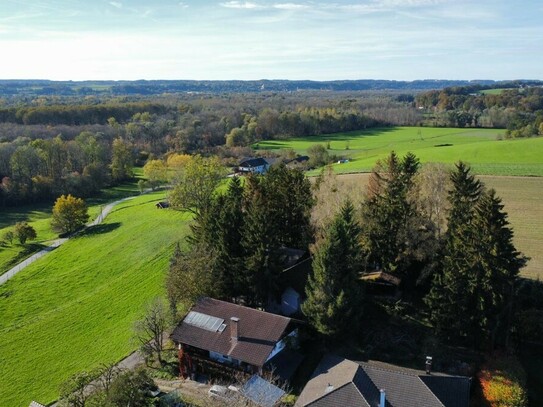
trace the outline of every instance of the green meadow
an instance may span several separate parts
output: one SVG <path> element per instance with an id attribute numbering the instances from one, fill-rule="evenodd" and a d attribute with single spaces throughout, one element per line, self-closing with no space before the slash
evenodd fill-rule
<path id="1" fill-rule="evenodd" d="M 175 242 L 184 241 L 190 218 L 186 213 L 155 209 L 155 203 L 164 199 L 165 192 L 154 192 L 122 203 L 115 207 L 103 224 L 91 228 L 36 262 L 0 287 L 0 406 L 27 406 L 33 399 L 45 404 L 57 398 L 59 385 L 71 375 L 77 372 L 94 368 L 101 364 L 119 361 L 137 347 L 131 340 L 133 322 L 141 315 L 145 304 L 155 296 L 163 294 L 164 278 Z"/>
<path id="2" fill-rule="evenodd" d="M 36 240 L 29 241 L 24 245 L 20 245 L 18 241 L 14 239 L 13 244 L 0 244 L 0 275 L 4 273 L 17 264 L 43 248 L 59 236 L 50 228 L 51 216 L 53 202 L 30 205 L 25 205 L 16 207 L 0 208 L 0 242 L 2 237 L 8 230 L 12 230 L 16 222 L 27 221 L 36 231 L 37 236 Z M 137 168 L 135 172 L 137 177 L 135 180 L 102 190 L 99 196 L 86 201 L 89 208 L 90 221 L 94 219 L 100 212 L 102 207 L 108 203 L 125 197 L 137 195 L 139 191 L 137 187 L 137 181 L 141 176 L 141 169 Z"/>
<path id="3" fill-rule="evenodd" d="M 440 162 L 450 164 L 462 160 L 470 164 L 476 173 L 487 175 L 543 176 L 543 138 L 518 139 L 514 140 L 498 140 L 504 136 L 505 130 L 487 129 L 466 129 L 419 127 L 391 127 L 344 133 L 339 133 L 282 140 L 263 141 L 254 145 L 254 149 L 269 150 L 292 149 L 301 154 L 306 154 L 309 147 L 314 144 L 329 145 L 329 153 L 350 160 L 346 163 L 332 165 L 337 173 L 369 172 L 378 160 L 384 158 L 393 150 L 402 155 L 411 151 L 423 162 Z M 315 169 L 308 175 L 315 175 L 320 171 Z"/>

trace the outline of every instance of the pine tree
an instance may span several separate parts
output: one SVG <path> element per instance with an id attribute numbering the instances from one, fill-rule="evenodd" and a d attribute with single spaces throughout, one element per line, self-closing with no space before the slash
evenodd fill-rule
<path id="1" fill-rule="evenodd" d="M 474 289 L 474 281 L 472 272 L 477 255 L 474 243 L 477 238 L 472 225 L 475 217 L 475 209 L 483 188 L 482 184 L 470 172 L 470 168 L 461 162 L 456 165 L 456 170 L 450 175 L 453 187 L 448 197 L 451 207 L 448 219 L 448 228 L 445 238 L 445 243 L 441 271 L 435 274 L 431 289 L 425 300 L 430 312 L 430 318 L 436 331 L 440 334 L 447 337 L 465 338 L 469 335 L 476 320 L 476 311 L 473 297 L 469 291 Z"/>
<path id="2" fill-rule="evenodd" d="M 245 253 L 241 243 L 245 227 L 245 218 L 243 212 L 243 197 L 244 189 L 239 178 L 233 177 L 230 182 L 226 194 L 222 196 L 218 203 L 218 214 L 216 224 L 217 227 L 215 244 L 217 257 L 216 260 L 216 273 L 220 281 L 220 290 L 224 297 L 236 297 L 242 293 L 244 261 Z"/>
<path id="3" fill-rule="evenodd" d="M 313 205 L 313 200 L 310 183 L 300 170 L 292 170 L 282 165 L 272 167 L 264 176 L 251 176 L 247 178 L 244 209 L 245 220 L 242 241 L 242 245 L 245 255 L 244 286 L 247 298 L 252 298 L 255 304 L 265 304 L 277 291 L 277 285 L 281 268 L 279 251 L 284 247 L 306 250 L 312 239 L 313 232 L 310 220 L 311 209 Z"/>
<path id="4" fill-rule="evenodd" d="M 210 203 L 204 206 L 195 216 L 195 221 L 191 226 L 192 235 L 188 237 L 193 249 L 200 247 L 207 247 L 214 252 L 213 262 L 209 262 L 208 266 L 217 283 L 217 290 L 220 296 L 224 298 L 234 297 L 240 294 L 240 288 L 243 284 L 241 277 L 244 266 L 244 251 L 241 245 L 245 221 L 242 207 L 244 190 L 239 178 L 235 177 L 230 180 L 226 193 L 212 198 Z"/>
<path id="5" fill-rule="evenodd" d="M 269 300 L 269 296 L 275 294 L 280 268 L 276 254 L 280 244 L 278 239 L 277 224 L 270 215 L 271 205 L 269 197 L 260 177 L 250 175 L 247 179 L 247 186 L 245 208 L 245 226 L 242 238 L 242 246 L 245 253 L 243 278 L 242 279 L 243 293 L 253 305 L 263 305 Z"/>
<path id="6" fill-rule="evenodd" d="M 474 226 L 478 235 L 476 242 L 477 252 L 479 258 L 476 264 L 476 273 L 480 287 L 475 297 L 478 303 L 476 309 L 480 310 L 479 320 L 474 329 L 480 329 L 493 348 L 497 340 L 502 340 L 502 343 L 507 344 L 512 318 L 515 284 L 521 268 L 526 264 L 526 259 L 521 253 L 517 251 L 513 243 L 513 232 L 507 220 L 507 213 L 503 211 L 503 205 L 500 198 L 496 196 L 495 191 L 492 189 L 482 195 L 477 205 Z"/>
<path id="7" fill-rule="evenodd" d="M 460 163 L 452 177 L 454 188 L 449 197 L 452 207 L 449 219 L 442 273 L 436 275 L 431 291 L 426 300 L 430 310 L 431 319 L 437 331 L 450 338 L 463 341 L 478 348 L 486 342 L 493 347 L 498 336 L 506 343 L 512 315 L 512 305 L 515 281 L 526 260 L 515 248 L 512 242 L 513 233 L 507 222 L 507 215 L 503 210 L 503 206 L 493 190 L 483 192 L 483 185 L 469 173 L 469 168 Z"/>
<path id="8" fill-rule="evenodd" d="M 409 199 L 408 195 L 413 185 L 414 179 L 419 167 L 419 161 L 412 153 L 408 153 L 401 161 L 394 151 L 383 161 L 379 161 L 372 172 L 368 187 L 368 198 L 363 207 L 363 235 L 362 240 L 367 259 L 366 263 L 372 267 L 379 267 L 388 272 L 404 272 L 408 269 L 412 252 L 409 237 L 413 235 L 410 226 L 418 223 L 412 221 L 416 216 L 415 207 Z"/>
<path id="9" fill-rule="evenodd" d="M 361 312 L 362 294 L 358 278 L 362 266 L 359 242 L 360 229 L 354 218 L 354 210 L 351 203 L 347 202 L 332 222 L 325 237 L 317 246 L 313 259 L 313 272 L 308 281 L 306 288 L 307 299 L 302 306 L 302 310 L 316 330 L 327 337 L 340 337 L 348 332 L 356 332 Z"/>

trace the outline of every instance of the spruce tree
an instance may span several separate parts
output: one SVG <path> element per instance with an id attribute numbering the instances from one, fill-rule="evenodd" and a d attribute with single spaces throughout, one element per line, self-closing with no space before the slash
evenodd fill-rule
<path id="1" fill-rule="evenodd" d="M 418 224 L 412 220 L 417 216 L 414 205 L 409 198 L 409 193 L 412 188 L 415 176 L 419 167 L 419 161 L 412 153 L 408 153 L 403 159 L 399 158 L 394 151 L 385 160 L 378 162 L 371 175 L 368 187 L 368 198 L 363 206 L 362 216 L 364 226 L 362 234 L 362 241 L 366 255 L 366 262 L 369 268 L 377 267 L 388 272 L 404 272 L 409 268 L 413 250 L 409 236 L 413 237 L 413 232 L 409 226 Z"/>
<path id="2" fill-rule="evenodd" d="M 476 288 L 473 271 L 477 256 L 474 244 L 477 238 L 473 225 L 475 214 L 475 209 L 483 188 L 482 184 L 470 172 L 470 168 L 461 162 L 456 165 L 456 170 L 450 175 L 453 187 L 448 196 L 451 207 L 448 219 L 448 229 L 446 235 L 441 270 L 435 274 L 431 289 L 425 300 L 429 308 L 431 322 L 438 333 L 446 337 L 459 339 L 469 337 L 477 318 L 472 291 Z"/>
<path id="3" fill-rule="evenodd" d="M 359 276 L 362 266 L 359 242 L 360 229 L 354 218 L 354 210 L 351 203 L 347 202 L 332 222 L 324 239 L 318 243 L 313 259 L 313 272 L 308 281 L 306 288 L 307 299 L 302 306 L 302 311 L 316 330 L 327 337 L 338 338 L 349 332 L 356 332 L 361 313 L 362 299 L 362 292 L 360 287 Z"/>
<path id="4" fill-rule="evenodd" d="M 513 232 L 507 220 L 507 213 L 503 211 L 503 205 L 500 198 L 496 196 L 495 191 L 492 189 L 482 195 L 477 205 L 474 226 L 478 235 L 476 242 L 477 251 L 479 258 L 476 264 L 476 274 L 478 278 L 479 286 L 478 293 L 474 296 L 477 302 L 476 310 L 480 310 L 479 320 L 475 328 L 480 329 L 482 336 L 489 340 L 492 349 L 498 340 L 503 344 L 507 345 L 510 328 L 512 321 L 515 284 L 521 268 L 526 264 L 526 259 L 521 253 L 517 251 L 513 243 Z"/>
<path id="5" fill-rule="evenodd" d="M 283 165 L 274 166 L 263 176 L 254 175 L 247 178 L 244 206 L 244 217 L 245 221 L 242 239 L 242 245 L 245 255 L 245 268 L 244 272 L 246 296 L 253 299 L 256 304 L 265 304 L 273 295 L 277 294 L 279 276 L 283 266 L 280 262 L 279 251 L 284 247 L 307 250 L 313 234 L 310 217 L 313 200 L 310 183 L 300 170 L 292 170 Z"/>
<path id="6" fill-rule="evenodd" d="M 484 191 L 482 184 L 469 173 L 469 168 L 460 162 L 452 176 L 454 188 L 449 197 L 452 206 L 449 218 L 449 226 L 446 236 L 442 272 L 436 275 L 431 291 L 426 300 L 430 310 L 431 321 L 438 332 L 451 339 L 458 340 L 478 348 L 485 343 L 494 347 L 497 338 L 506 344 L 512 316 L 512 307 L 515 281 L 526 260 L 515 248 L 512 241 L 513 233 L 507 222 L 507 215 L 503 210 L 503 206 L 493 190 Z"/>

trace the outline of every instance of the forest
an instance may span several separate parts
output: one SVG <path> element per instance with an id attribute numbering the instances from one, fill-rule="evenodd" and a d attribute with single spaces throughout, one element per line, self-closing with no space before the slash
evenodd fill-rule
<path id="1" fill-rule="evenodd" d="M 0 80 L 0 96 L 26 95 L 31 96 L 49 96 L 53 95 L 74 96 L 101 95 L 155 95 L 163 93 L 193 92 L 208 93 L 239 93 L 269 91 L 286 92 L 305 90 L 349 91 L 372 90 L 393 90 L 416 91 L 474 84 L 502 86 L 503 82 L 488 80 L 465 81 L 457 80 L 430 80 L 401 81 L 383 80 L 347 80 L 325 81 L 293 80 L 269 80 L 247 81 L 233 80 L 229 81 L 165 80 L 115 81 L 59 81 L 37 80 Z M 523 83 L 536 84 L 541 81 L 518 81 Z"/>
<path id="2" fill-rule="evenodd" d="M 437 126 L 507 128 L 506 137 L 514 138 L 521 137 L 530 137 L 543 134 L 543 86 L 510 86 L 503 88 L 496 88 L 473 85 L 474 86 L 453 87 L 421 93 L 416 96 L 416 103 L 419 108 L 431 110 L 435 114 L 428 121 Z"/>
<path id="3" fill-rule="evenodd" d="M 120 182 L 130 176 L 132 165 L 142 166 L 147 159 L 162 158 L 174 153 L 217 155 L 229 166 L 235 165 L 239 158 L 253 154 L 249 147 L 257 141 L 345 132 L 377 127 L 435 125 L 439 126 L 507 128 L 506 137 L 533 136 L 543 132 L 542 88 L 524 83 L 505 83 L 448 88 L 418 94 L 397 92 L 314 91 L 211 94 L 168 94 L 148 96 L 39 96 L 17 95 L 0 98 L 0 205 L 7 206 L 17 204 L 50 200 L 60 195 L 69 193 L 84 197 L 89 196 L 105 186 Z M 503 86 L 498 94 L 475 93 L 493 86 Z"/>

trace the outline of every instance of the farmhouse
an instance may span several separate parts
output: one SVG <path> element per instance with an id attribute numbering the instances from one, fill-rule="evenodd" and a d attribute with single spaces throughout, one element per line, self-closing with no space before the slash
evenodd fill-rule
<path id="1" fill-rule="evenodd" d="M 270 164 L 266 159 L 260 157 L 258 158 L 246 158 L 242 160 L 238 166 L 238 172 L 243 173 L 257 173 L 262 174 L 266 172 L 269 168 Z"/>
<path id="2" fill-rule="evenodd" d="M 176 344 L 180 352 L 180 368 L 184 375 L 195 372 L 199 363 L 204 365 L 206 361 L 213 361 L 229 367 L 251 373 L 260 373 L 264 370 L 271 367 L 269 362 L 273 362 L 287 347 L 287 343 L 294 341 L 297 335 L 297 331 L 293 326 L 293 321 L 289 318 L 231 303 L 210 298 L 203 298 L 192 307 L 190 311 L 174 330 L 171 337 Z"/>
<path id="3" fill-rule="evenodd" d="M 297 401 L 295 407 L 334 407 L 338 406 L 347 407 L 357 407 L 361 406 L 376 407 L 469 407 L 470 379 L 462 376 L 454 376 L 401 368 L 387 364 L 375 362 L 365 363 L 352 361 L 331 355 L 326 355 L 321 361 L 311 378 L 304 388 Z"/>

